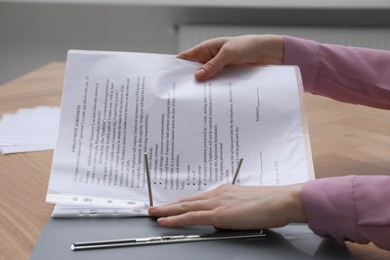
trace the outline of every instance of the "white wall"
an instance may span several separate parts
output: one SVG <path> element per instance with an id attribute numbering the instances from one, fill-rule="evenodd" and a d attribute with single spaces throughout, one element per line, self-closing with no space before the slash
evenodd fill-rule
<path id="1" fill-rule="evenodd" d="M 113 50 L 175 53 L 177 42 L 176 36 L 172 29 L 172 10 L 166 8 L 149 10 L 139 7 L 82 6 L 56 5 L 0 5 L 0 83 L 9 80 L 18 75 L 52 61 L 65 60 L 67 49 L 88 49 Z"/>
<path id="2" fill-rule="evenodd" d="M 289 26 L 294 25 L 327 26 L 390 26 L 390 16 L 389 9 L 375 10 L 349 10 L 345 9 L 337 10 L 324 9 L 254 8 L 238 8 L 174 6 L 164 6 L 152 5 L 147 6 L 126 4 L 126 5 L 59 4 L 41 3 L 15 3 L 0 1 L 0 84 L 19 76 L 33 69 L 52 61 L 65 61 L 67 49 L 88 49 L 134 51 L 141 52 L 176 53 L 178 49 L 178 37 L 175 29 L 178 24 L 188 23 L 203 24 L 231 24 L 272 25 Z"/>

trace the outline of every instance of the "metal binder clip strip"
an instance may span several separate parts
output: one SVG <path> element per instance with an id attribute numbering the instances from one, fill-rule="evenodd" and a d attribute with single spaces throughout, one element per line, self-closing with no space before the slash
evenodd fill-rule
<path id="1" fill-rule="evenodd" d="M 113 248 L 120 247 L 139 246 L 144 245 L 167 244 L 172 243 L 195 242 L 203 241 L 224 240 L 238 239 L 259 238 L 265 238 L 266 234 L 261 230 L 254 231 L 248 231 L 230 232 L 203 234 L 179 235 L 162 236 L 158 236 L 139 238 L 122 239 L 114 240 L 91 241 L 89 242 L 76 242 L 71 245 L 71 250 L 75 251 L 80 250 L 96 249 Z"/>

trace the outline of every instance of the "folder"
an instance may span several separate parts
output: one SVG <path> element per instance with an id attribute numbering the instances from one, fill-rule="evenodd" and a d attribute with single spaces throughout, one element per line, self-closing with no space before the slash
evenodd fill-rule
<path id="1" fill-rule="evenodd" d="M 211 226 L 194 226 L 183 228 L 161 228 L 153 218 L 145 217 L 136 217 L 134 218 L 124 218 L 50 219 L 36 245 L 29 260 L 55 259 L 62 260 L 92 259 L 96 260 L 111 259 L 152 259 L 161 260 L 184 259 L 188 260 L 195 259 L 235 260 L 258 259 L 287 259 L 291 260 L 314 259 L 352 259 L 347 247 L 343 244 L 316 236 L 305 224 L 293 224 L 280 228 L 265 230 L 266 238 L 225 240 L 153 245 L 77 251 L 72 251 L 71 246 L 74 242 L 115 239 L 124 239 L 134 237 L 165 236 L 181 234 L 209 233 L 217 231 Z"/>

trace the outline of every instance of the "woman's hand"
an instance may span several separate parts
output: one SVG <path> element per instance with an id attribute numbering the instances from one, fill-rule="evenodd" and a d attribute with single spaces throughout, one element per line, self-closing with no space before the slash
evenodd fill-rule
<path id="1" fill-rule="evenodd" d="M 283 226 L 291 222 L 306 222 L 306 217 L 303 208 L 301 197 L 302 184 L 289 185 L 285 186 L 248 186 L 230 185 L 224 184 L 213 190 L 206 192 L 165 205 L 149 208 L 149 216 L 161 217 L 157 221 L 161 226 L 172 227 L 177 227 L 191 225 L 212 225 L 217 228 L 226 229 L 253 229 L 279 227 Z"/>
<path id="2" fill-rule="evenodd" d="M 177 55 L 178 58 L 205 63 L 195 74 L 196 80 L 204 80 L 214 76 L 225 66 L 247 66 L 270 65 L 279 65 L 284 63 L 284 39 L 282 36 L 274 35 L 245 35 L 245 36 L 217 38 L 205 41 L 194 47 Z"/>

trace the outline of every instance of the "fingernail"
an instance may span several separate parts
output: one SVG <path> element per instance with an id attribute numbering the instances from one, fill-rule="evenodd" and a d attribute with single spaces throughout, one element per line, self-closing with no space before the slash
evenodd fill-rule
<path id="1" fill-rule="evenodd" d="M 201 68 L 195 72 L 195 76 L 197 79 L 201 79 L 205 77 L 206 76 L 206 72 L 205 69 Z"/>
<path id="2" fill-rule="evenodd" d="M 157 222 L 160 223 L 164 222 L 166 218 L 165 217 L 161 217 L 157 219 Z"/>

